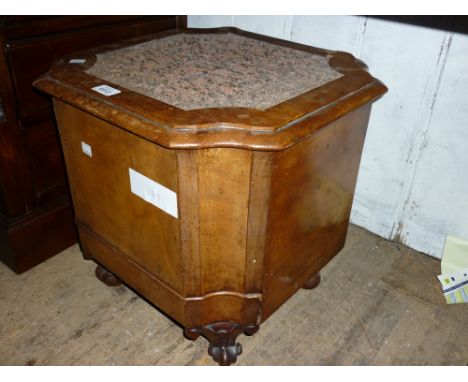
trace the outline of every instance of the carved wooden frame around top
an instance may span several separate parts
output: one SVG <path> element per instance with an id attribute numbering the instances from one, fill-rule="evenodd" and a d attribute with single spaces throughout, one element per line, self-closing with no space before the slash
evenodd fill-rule
<path id="1" fill-rule="evenodd" d="M 130 40 L 120 44 L 114 44 L 73 56 L 63 58 L 55 64 L 51 71 L 35 81 L 34 86 L 55 97 L 98 117 L 106 120 L 141 137 L 167 148 L 180 149 L 196 149 L 212 147 L 231 147 L 274 151 L 283 150 L 351 111 L 382 96 L 387 90 L 385 86 L 367 72 L 367 66 L 349 53 L 321 49 L 242 31 L 236 28 L 226 28 L 211 29 L 194 29 L 166 31 L 151 36 Z M 265 110 L 245 108 L 220 108 L 184 110 L 178 108 L 85 73 L 96 61 L 96 54 L 108 50 L 117 49 L 151 39 L 164 37 L 175 33 L 233 33 L 327 57 L 331 66 L 344 76 Z M 90 89 L 104 82 L 121 91 L 118 96 L 107 97 Z M 87 60 L 82 64 L 70 64 L 68 60 L 78 56 Z"/>

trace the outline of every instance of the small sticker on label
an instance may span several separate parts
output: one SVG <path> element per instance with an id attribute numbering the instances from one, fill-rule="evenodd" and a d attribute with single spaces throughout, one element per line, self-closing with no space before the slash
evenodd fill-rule
<path id="1" fill-rule="evenodd" d="M 90 157 L 92 157 L 92 150 L 91 146 L 86 143 L 82 141 L 81 140 L 81 145 L 83 153 Z"/>
<path id="2" fill-rule="evenodd" d="M 69 62 L 71 64 L 82 64 L 86 62 L 86 59 L 82 58 L 73 58 L 75 59 L 70 59 Z"/>
<path id="3" fill-rule="evenodd" d="M 177 194 L 171 190 L 149 178 L 130 168 L 129 169 L 130 187 L 132 192 L 147 202 L 155 206 L 174 217 L 178 218 L 177 198 Z"/>
<path id="4" fill-rule="evenodd" d="M 106 85 L 101 85 L 94 87 L 91 89 L 103 95 L 108 96 L 112 96 L 121 93 L 121 91 L 110 86 Z"/>

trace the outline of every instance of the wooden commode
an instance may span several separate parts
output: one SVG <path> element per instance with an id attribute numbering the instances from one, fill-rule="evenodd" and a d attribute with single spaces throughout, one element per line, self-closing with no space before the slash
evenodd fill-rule
<path id="1" fill-rule="evenodd" d="M 320 282 L 319 272 L 344 246 L 363 144 L 372 103 L 386 92 L 386 87 L 366 71 L 367 66 L 348 53 L 328 51 L 245 32 L 234 28 L 220 28 L 211 30 L 189 29 L 167 31 L 142 39 L 123 42 L 64 58 L 34 85 L 52 96 L 65 158 L 81 245 L 85 255 L 98 263 L 97 276 L 110 285 L 122 280 L 183 326 L 188 337 L 193 339 L 201 334 L 210 341 L 209 353 L 219 364 L 226 365 L 235 362 L 242 349 L 235 339 L 240 333 L 253 334 L 266 319 L 300 288 L 313 288 Z"/>

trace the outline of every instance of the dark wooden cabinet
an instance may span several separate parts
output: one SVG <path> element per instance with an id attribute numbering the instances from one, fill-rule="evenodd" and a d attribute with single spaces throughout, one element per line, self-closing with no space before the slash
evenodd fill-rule
<path id="1" fill-rule="evenodd" d="M 50 98 L 32 87 L 32 83 L 39 75 L 47 71 L 57 58 L 77 51 L 184 26 L 186 22 L 184 17 L 168 16 L 0 16 L 0 41 L 2 50 L 0 57 L 0 259 L 17 273 L 23 272 L 73 244 L 77 241 L 63 160 Z"/>

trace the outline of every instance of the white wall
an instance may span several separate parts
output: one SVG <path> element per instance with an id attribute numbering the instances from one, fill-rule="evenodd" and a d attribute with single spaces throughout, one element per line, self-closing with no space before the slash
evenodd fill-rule
<path id="1" fill-rule="evenodd" d="M 436 257 L 441 257 L 446 234 L 468 238 L 468 36 L 460 34 L 372 18 L 347 16 L 188 16 L 188 27 L 202 27 L 233 26 L 254 32 L 324 48 L 351 52 L 368 64 L 371 73 L 387 85 L 390 91 L 374 105 L 365 144 L 351 218 L 352 222 L 386 238 L 399 240 L 411 247 Z"/>

